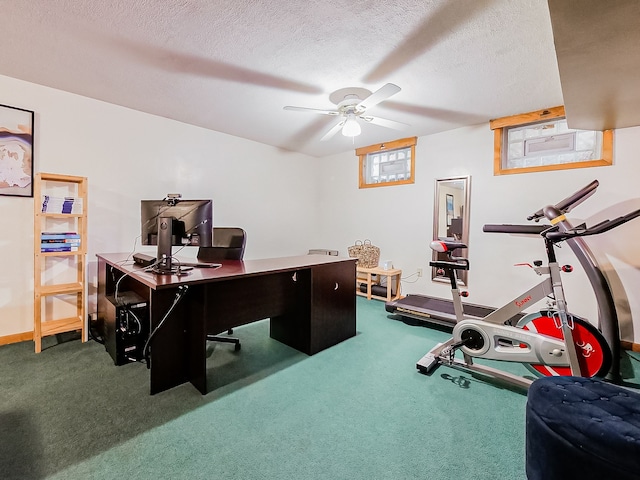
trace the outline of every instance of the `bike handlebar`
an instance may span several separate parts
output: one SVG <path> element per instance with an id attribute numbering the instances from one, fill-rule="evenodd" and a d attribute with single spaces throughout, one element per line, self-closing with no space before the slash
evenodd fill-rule
<path id="1" fill-rule="evenodd" d="M 550 227 L 550 225 L 523 225 L 501 224 L 485 224 L 483 227 L 483 232 L 495 233 L 523 234 L 528 235 L 539 235 Z"/>
<path id="2" fill-rule="evenodd" d="M 562 231 L 555 223 L 565 214 L 594 194 L 599 184 L 597 179 L 555 205 L 547 205 L 526 219 L 538 221 L 543 217 L 548 217 L 552 222 L 556 220 L 553 226 L 549 225 L 522 225 L 500 224 L 487 224 L 483 226 L 483 232 L 534 235 L 540 235 L 554 243 L 573 238 L 600 234 L 606 232 L 640 216 L 640 209 L 634 211 L 611 220 L 605 220 L 588 228 L 585 223 Z"/>
<path id="3" fill-rule="evenodd" d="M 595 193 L 595 191 L 599 185 L 598 180 L 594 180 L 589 184 L 573 194 L 553 206 L 563 214 L 570 212 L 573 208 L 581 203 Z M 541 218 L 545 217 L 544 208 L 527 217 L 527 220 L 533 220 L 537 222 Z"/>
<path id="4" fill-rule="evenodd" d="M 483 226 L 483 232 L 494 233 L 524 234 L 529 235 L 541 235 L 554 242 L 559 242 L 571 238 L 601 234 L 619 226 L 631 220 L 640 216 L 640 209 L 639 209 L 624 215 L 616 218 L 612 220 L 608 219 L 590 227 L 583 224 L 566 231 L 559 231 L 558 226 L 542 225 L 522 225 L 500 224 L 487 224 Z"/>

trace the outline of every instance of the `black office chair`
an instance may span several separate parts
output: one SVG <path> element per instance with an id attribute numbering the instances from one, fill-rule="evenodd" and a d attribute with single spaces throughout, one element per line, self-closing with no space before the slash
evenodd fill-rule
<path id="1" fill-rule="evenodd" d="M 200 262 L 212 263 L 213 262 L 222 262 L 225 260 L 242 260 L 244 253 L 246 241 L 246 233 L 242 228 L 236 227 L 213 227 L 213 239 L 211 247 L 200 247 L 197 254 L 197 260 Z M 207 335 L 207 340 L 235 344 L 235 350 L 240 350 L 241 347 L 239 338 L 217 335 Z M 226 332 L 231 335 L 234 331 L 230 329 Z"/>

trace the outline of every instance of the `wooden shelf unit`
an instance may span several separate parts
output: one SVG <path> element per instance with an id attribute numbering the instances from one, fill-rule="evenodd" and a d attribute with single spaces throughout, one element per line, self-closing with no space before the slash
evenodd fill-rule
<path id="1" fill-rule="evenodd" d="M 48 173 L 36 173 L 34 181 L 34 329 L 33 336 L 36 354 L 42 350 L 42 337 L 73 331 L 80 330 L 83 342 L 87 340 L 86 321 L 86 262 L 87 240 L 87 178 L 83 177 Z M 66 252 L 41 252 L 41 233 L 50 229 L 57 232 L 60 227 L 56 224 L 64 224 L 65 232 L 76 231 L 80 238 L 80 244 L 77 251 Z M 82 199 L 82 213 L 42 213 L 42 195 L 64 196 Z M 66 267 L 76 271 L 68 273 L 71 277 L 75 276 L 75 280 L 62 282 L 44 280 L 48 262 L 54 261 L 56 256 L 63 260 L 75 260 L 75 265 Z M 56 296 L 74 297 L 75 308 L 69 306 L 69 310 L 76 310 L 72 315 L 61 318 L 47 319 L 47 307 L 43 308 L 43 303 Z M 62 190 L 66 192 L 60 195 L 52 193 Z"/>
<path id="2" fill-rule="evenodd" d="M 401 278 L 402 270 L 398 269 L 384 269 L 377 267 L 372 268 L 356 267 L 356 295 L 365 296 L 369 300 L 373 298 L 388 301 L 400 299 L 401 294 Z M 386 296 L 377 295 L 372 293 L 372 286 L 381 284 L 382 277 L 386 277 Z M 367 292 L 360 291 L 360 284 L 367 284 Z M 395 277 L 395 294 L 393 294 L 393 281 Z"/>

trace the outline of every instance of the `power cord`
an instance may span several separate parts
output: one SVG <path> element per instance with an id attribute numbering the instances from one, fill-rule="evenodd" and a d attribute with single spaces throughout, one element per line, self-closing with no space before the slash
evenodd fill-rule
<path id="1" fill-rule="evenodd" d="M 101 334 L 99 333 L 97 325 L 97 321 L 92 320 L 91 314 L 88 317 L 88 336 L 89 340 L 93 340 L 103 345 L 105 344 L 105 340 Z"/>
<path id="2" fill-rule="evenodd" d="M 124 265 L 128 263 L 134 254 L 136 250 L 137 243 L 140 238 L 140 240 L 142 239 L 142 235 L 138 235 L 140 236 L 135 237 L 134 242 L 133 249 L 128 255 L 124 261 L 118 262 L 118 265 Z"/>
<path id="3" fill-rule="evenodd" d="M 183 245 L 174 252 L 167 258 L 156 258 L 153 264 L 146 266 L 143 271 L 153 273 L 159 273 L 157 267 L 161 264 L 168 259 L 171 259 L 173 263 L 177 264 L 177 268 L 176 271 L 166 272 L 168 274 L 176 274 L 180 275 L 184 274 L 183 271 L 186 271 L 185 267 L 182 267 L 180 260 L 176 256 L 180 251 L 184 249 L 187 245 Z"/>

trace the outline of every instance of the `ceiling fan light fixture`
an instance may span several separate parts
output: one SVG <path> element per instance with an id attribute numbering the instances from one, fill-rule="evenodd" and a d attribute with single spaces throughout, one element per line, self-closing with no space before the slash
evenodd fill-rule
<path id="1" fill-rule="evenodd" d="M 336 123 L 321 137 L 319 141 L 327 141 L 340 131 L 344 136 L 354 138 L 361 134 L 361 126 L 359 120 L 376 125 L 397 130 L 402 130 L 410 126 L 404 123 L 373 116 L 365 115 L 366 110 L 384 101 L 401 90 L 397 85 L 388 83 L 372 93 L 365 88 L 350 87 L 337 90 L 330 95 L 330 101 L 338 107 L 330 110 L 325 110 L 314 108 L 290 106 L 285 106 L 284 110 L 300 111 L 332 116 L 339 116 L 340 120 Z"/>
<path id="2" fill-rule="evenodd" d="M 349 114 L 346 119 L 342 128 L 342 134 L 347 137 L 353 137 L 357 136 L 361 134 L 361 128 L 355 117 L 353 114 Z"/>

